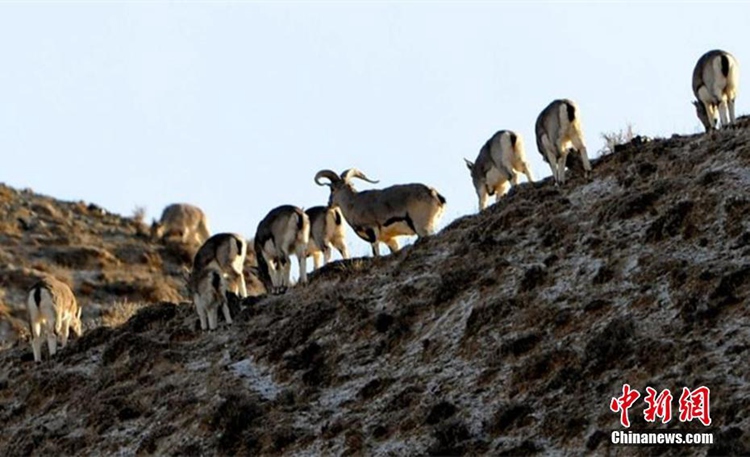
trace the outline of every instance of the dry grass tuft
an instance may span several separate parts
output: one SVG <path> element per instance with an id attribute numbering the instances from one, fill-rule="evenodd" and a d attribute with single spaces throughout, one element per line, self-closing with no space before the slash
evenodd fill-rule
<path id="1" fill-rule="evenodd" d="M 128 321 L 133 316 L 142 308 L 148 305 L 148 303 L 140 302 L 129 302 L 128 299 L 120 302 L 116 302 L 109 307 L 106 308 L 101 317 L 102 325 L 110 327 L 116 327 L 121 325 Z"/>
<path id="2" fill-rule="evenodd" d="M 598 151 L 598 156 L 608 155 L 614 153 L 616 146 L 629 143 L 636 137 L 633 127 L 634 124 L 628 123 L 625 130 L 622 129 L 616 132 L 601 133 L 601 138 L 605 141 L 603 148 Z"/>

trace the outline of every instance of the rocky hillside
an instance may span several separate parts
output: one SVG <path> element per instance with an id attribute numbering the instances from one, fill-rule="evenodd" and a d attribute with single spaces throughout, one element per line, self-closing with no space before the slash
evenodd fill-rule
<path id="1" fill-rule="evenodd" d="M 312 275 L 310 284 L 278 297 L 254 298 L 232 303 L 236 324 L 207 334 L 197 330 L 197 318 L 191 306 L 166 297 L 143 297 L 163 302 L 143 308 L 124 325 L 94 327 L 51 360 L 35 366 L 27 344 L 0 352 L 0 447 L 5 455 L 332 455 L 520 455 L 537 453 L 705 455 L 750 453 L 750 316 L 747 310 L 750 280 L 750 120 L 742 119 L 739 128 L 708 135 L 681 136 L 628 145 L 594 162 L 594 180 L 571 179 L 561 190 L 548 181 L 522 187 L 485 212 L 456 220 L 439 234 L 390 256 L 337 262 Z M 610 398 L 619 395 L 625 382 L 644 394 L 646 385 L 673 392 L 673 420 L 667 424 L 644 422 L 642 397 L 629 412 L 634 429 L 713 432 L 714 445 L 625 447 L 610 444 L 609 432 L 622 429 L 618 415 L 609 410 Z M 683 386 L 711 388 L 711 426 L 679 423 L 676 401 Z M 126 264 L 121 255 L 103 256 L 97 262 Z M 80 239 L 61 240 L 48 249 L 80 245 Z M 144 261 L 144 281 L 156 281 Z M 50 257 L 37 261 L 46 268 L 57 263 Z"/>
<path id="2" fill-rule="evenodd" d="M 84 310 L 84 320 L 89 329 L 105 323 L 120 321 L 143 305 L 163 301 L 181 301 L 186 292 L 184 285 L 184 269 L 189 267 L 197 246 L 184 245 L 174 240 L 168 240 L 164 243 L 155 243 L 150 240 L 148 227 L 136 217 L 128 218 L 113 214 L 95 205 L 81 202 L 63 202 L 26 190 L 18 191 L 0 183 L 0 348 L 10 347 L 17 341 L 28 337 L 25 302 L 28 289 L 43 275 L 51 274 L 71 286 Z M 254 262 L 254 257 L 250 256 L 249 262 Z"/>

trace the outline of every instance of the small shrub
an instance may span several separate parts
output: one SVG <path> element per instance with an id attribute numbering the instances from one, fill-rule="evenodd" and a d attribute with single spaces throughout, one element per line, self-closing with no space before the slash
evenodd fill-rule
<path id="1" fill-rule="evenodd" d="M 146 208 L 142 206 L 136 206 L 133 210 L 131 218 L 138 224 L 143 224 L 145 219 L 146 212 Z"/>
<path id="2" fill-rule="evenodd" d="M 634 139 L 636 135 L 633 129 L 633 124 L 628 123 L 625 130 L 620 130 L 616 132 L 608 132 L 601 133 L 601 137 L 604 141 L 604 147 L 598 151 L 599 156 L 611 154 L 615 152 L 616 146 L 628 143 Z"/>
<path id="3" fill-rule="evenodd" d="M 104 311 L 102 317 L 102 324 L 111 327 L 116 327 L 121 325 L 126 322 L 142 308 L 147 305 L 146 303 L 134 302 L 129 302 L 127 300 L 115 303 Z"/>

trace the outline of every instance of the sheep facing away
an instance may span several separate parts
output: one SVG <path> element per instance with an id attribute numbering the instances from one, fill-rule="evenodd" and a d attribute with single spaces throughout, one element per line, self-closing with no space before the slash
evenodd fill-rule
<path id="1" fill-rule="evenodd" d="M 534 181 L 525 154 L 522 138 L 514 132 L 506 130 L 499 130 L 482 147 L 475 162 L 464 159 L 471 174 L 472 179 L 478 198 L 480 211 L 487 207 L 489 196 L 495 195 L 496 202 L 508 192 L 510 183 L 517 186 L 519 173 L 524 173 L 529 183 Z"/>
<path id="2" fill-rule="evenodd" d="M 339 208 L 333 208 L 325 206 L 316 206 L 310 208 L 305 211 L 310 221 L 310 238 L 307 250 L 307 255 L 312 257 L 314 262 L 314 269 L 317 269 L 330 261 L 332 248 L 337 249 L 341 255 L 343 259 L 349 259 L 349 254 L 345 239 L 345 229 L 343 217 Z"/>
<path id="3" fill-rule="evenodd" d="M 204 269 L 195 277 L 194 281 L 190 286 L 194 304 L 199 317 L 202 330 L 215 330 L 218 325 L 218 309 L 221 308 L 226 322 L 231 325 L 233 321 L 231 317 L 226 294 L 227 290 L 225 276 L 216 266 L 212 265 Z"/>
<path id="4" fill-rule="evenodd" d="M 696 99 L 693 103 L 696 109 L 696 114 L 704 126 L 707 132 L 718 127 L 719 119 L 721 120 L 721 127 L 726 127 L 735 122 L 735 101 L 739 84 L 739 65 L 733 55 L 725 51 L 719 50 L 713 50 L 704 54 L 697 62 L 693 72 L 692 87 Z"/>
<path id="5" fill-rule="evenodd" d="M 45 277 L 32 286 L 28 294 L 27 305 L 31 335 L 31 344 L 35 362 L 41 362 L 42 358 L 41 349 L 43 336 L 46 336 L 50 358 L 57 353 L 57 339 L 60 338 L 62 348 L 67 345 L 70 329 L 79 338 L 82 334 L 81 310 L 74 295 L 68 285 L 52 277 Z"/>
<path id="6" fill-rule="evenodd" d="M 398 236 L 416 235 L 420 237 L 429 236 L 435 232 L 437 223 L 445 211 L 446 199 L 434 189 L 423 184 L 408 184 L 391 186 L 383 189 L 358 192 L 350 180 L 356 178 L 372 183 L 378 182 L 368 178 L 359 170 L 353 168 L 342 172 L 340 176 L 330 170 L 320 170 L 315 177 L 315 183 L 321 186 L 325 185 L 330 188 L 329 206 L 340 208 L 344 217 L 358 236 L 371 244 L 373 255 L 379 256 L 379 242 L 385 243 L 393 254 L 399 249 Z M 321 179 L 328 179 L 328 183 L 322 182 Z"/>
<path id="7" fill-rule="evenodd" d="M 580 118 L 580 112 L 575 102 L 568 99 L 559 99 L 552 102 L 541 112 L 536 121 L 535 128 L 537 147 L 544 160 L 549 163 L 554 180 L 557 185 L 563 185 L 565 181 L 565 172 L 567 157 L 571 146 L 580 153 L 581 158 L 585 172 L 586 178 L 590 177 L 591 170 L 583 135 Z"/>

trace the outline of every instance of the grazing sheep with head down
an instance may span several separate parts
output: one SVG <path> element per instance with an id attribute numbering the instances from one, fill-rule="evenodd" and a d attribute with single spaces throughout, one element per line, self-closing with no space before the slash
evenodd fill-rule
<path id="1" fill-rule="evenodd" d="M 164 209 L 161 218 L 159 222 L 153 221 L 151 228 L 151 236 L 153 241 L 160 241 L 166 236 L 179 236 L 182 243 L 190 241 L 194 241 L 198 244 L 205 242 L 210 236 L 207 217 L 200 208 L 189 204 L 171 204 Z"/>
<path id="2" fill-rule="evenodd" d="M 290 257 L 293 253 L 298 258 L 300 277 L 300 283 L 307 283 L 306 260 L 306 252 L 310 237 L 310 222 L 308 217 L 302 209 L 291 205 L 285 205 L 272 209 L 258 225 L 254 241 L 260 277 L 269 292 L 276 294 L 284 293 L 289 288 L 291 269 Z"/>
<path id="3" fill-rule="evenodd" d="M 721 118 L 721 127 L 726 127 L 735 122 L 735 100 L 737 95 L 739 83 L 739 65 L 733 55 L 725 51 L 719 50 L 713 50 L 704 54 L 698 61 L 694 69 L 692 80 L 692 89 L 697 100 L 693 102 L 696 108 L 696 114 L 704 126 L 707 132 L 718 127 Z"/>
<path id="4" fill-rule="evenodd" d="M 538 149 L 545 161 L 549 163 L 555 183 L 562 186 L 565 181 L 565 172 L 567 157 L 570 151 L 571 146 L 577 150 L 580 154 L 587 179 L 590 175 L 591 169 L 583 136 L 579 110 L 575 102 L 567 99 L 560 99 L 552 102 L 541 112 L 536 121 L 535 130 Z"/>
<path id="5" fill-rule="evenodd" d="M 529 166 L 526 160 L 523 142 L 520 136 L 514 132 L 506 130 L 499 130 L 483 145 L 475 162 L 464 159 L 471 174 L 472 179 L 479 201 L 479 207 L 480 211 L 488 207 L 488 196 L 495 195 L 497 201 L 508 192 L 510 183 L 518 185 L 518 177 L 520 173 L 525 174 L 528 181 L 533 182 Z"/>
<path id="6" fill-rule="evenodd" d="M 36 283 L 30 290 L 28 294 L 27 304 L 31 334 L 31 343 L 35 362 L 41 362 L 42 335 L 46 335 L 47 342 L 50 356 L 55 356 L 57 349 L 57 338 L 60 337 L 62 347 L 66 346 L 71 328 L 77 337 L 82 335 L 81 309 L 78 304 L 72 291 L 66 284 L 52 277 L 45 277 Z"/>

